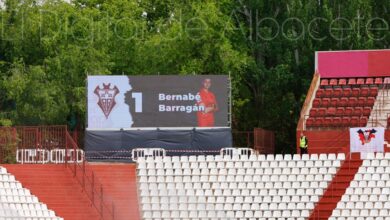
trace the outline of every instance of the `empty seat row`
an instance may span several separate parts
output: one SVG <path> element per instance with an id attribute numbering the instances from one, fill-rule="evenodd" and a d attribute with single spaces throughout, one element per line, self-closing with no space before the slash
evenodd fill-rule
<path id="1" fill-rule="evenodd" d="M 38 203 L 0 203 L 0 209 L 5 209 L 28 210 L 47 210 L 47 206 L 46 204 Z"/>
<path id="2" fill-rule="evenodd" d="M 363 174 L 359 173 L 355 175 L 355 180 L 368 180 L 366 181 L 375 180 L 381 180 L 383 181 L 390 180 L 390 174 L 388 173 L 381 173 L 383 174 L 378 173 L 370 174 L 372 173 L 367 173 Z"/>
<path id="3" fill-rule="evenodd" d="M 262 173 L 273 172 L 273 168 L 287 169 L 289 168 L 293 169 L 294 168 L 301 169 L 311 167 L 338 167 L 340 164 L 340 160 L 309 160 L 305 161 L 301 160 L 302 161 L 284 161 L 278 162 L 258 161 L 234 162 L 208 162 L 184 162 L 182 163 L 178 162 L 174 162 L 173 164 L 169 162 L 165 163 L 157 163 L 139 164 L 138 171 L 143 170 L 143 173 L 139 173 L 139 175 L 145 175 L 146 169 L 149 171 L 157 169 L 160 172 L 164 172 L 161 170 L 165 170 L 165 172 L 169 172 L 169 170 L 180 169 L 190 169 L 194 172 L 211 172 L 216 169 L 218 170 L 235 169 L 248 169 L 244 172 L 251 172 L 255 169 L 265 169 L 265 171 L 255 170 L 257 172 Z M 288 170 L 282 172 L 289 172 Z M 277 172 L 279 170 L 274 170 Z"/>
<path id="4" fill-rule="evenodd" d="M 365 168 L 371 167 L 387 167 L 388 164 L 390 164 L 390 159 L 386 159 L 388 158 L 384 159 L 380 159 L 364 160 L 362 166 L 363 167 L 367 167 Z M 388 155 L 387 153 L 386 155 Z M 370 168 L 372 169 L 374 168 Z"/>
<path id="5" fill-rule="evenodd" d="M 250 194 L 259 195 L 266 195 L 269 193 L 268 189 L 297 189 L 304 188 L 302 189 L 313 188 L 313 189 L 320 188 L 327 188 L 327 183 L 323 181 L 304 181 L 290 182 L 286 181 L 284 182 L 242 182 L 238 183 L 234 182 L 221 182 L 210 183 L 206 182 L 205 183 L 195 182 L 191 182 L 183 183 L 179 182 L 163 183 L 149 183 L 151 184 L 144 183 L 140 183 L 140 190 L 149 189 L 210 189 L 247 189 L 251 191 Z"/>
<path id="6" fill-rule="evenodd" d="M 342 210 L 334 210 L 332 214 L 336 217 L 339 216 L 343 216 L 350 217 L 348 216 L 361 217 L 369 216 L 376 217 L 380 216 L 387 217 L 388 217 L 390 209 L 383 209 L 379 210 L 375 209 L 367 210 L 369 209 L 354 209 L 350 210 L 348 209 L 344 209 Z"/>
<path id="7" fill-rule="evenodd" d="M 335 116 L 340 116 L 338 117 L 345 116 L 366 116 L 366 117 L 370 116 L 372 108 L 370 107 L 330 107 L 328 108 L 314 108 L 310 109 L 309 116 L 312 117 L 316 117 Z"/>
<path id="8" fill-rule="evenodd" d="M 1 195 L 0 197 L 0 201 L 3 203 L 38 203 L 38 201 L 37 197 L 33 196 L 17 196 L 11 195 L 5 196 L 7 195 Z"/>
<path id="9" fill-rule="evenodd" d="M 224 176 L 237 175 L 236 179 L 237 178 L 243 178 L 238 176 L 254 175 L 253 179 L 254 178 L 258 178 L 260 175 L 267 179 L 272 179 L 276 176 L 287 179 L 287 178 L 282 175 L 282 173 L 295 175 L 302 174 L 335 174 L 337 170 L 335 167 L 313 167 L 309 169 L 300 169 L 302 170 L 286 168 L 282 170 L 281 168 L 269 169 L 256 169 L 250 168 L 246 169 L 242 168 L 214 169 L 192 169 L 188 168 L 182 169 L 157 169 L 139 170 L 138 175 L 141 176 L 185 176 L 189 175 L 194 177 L 197 176 Z M 272 175 L 270 178 L 268 175 Z M 251 178 L 253 176 L 248 176 Z M 274 173 L 274 175 L 271 174 Z"/>
<path id="10" fill-rule="evenodd" d="M 19 188 L 21 189 L 5 188 L 0 188 L 0 195 L 9 195 L 22 196 L 26 196 L 24 195 L 30 196 L 31 194 L 29 190 L 27 189 Z"/>
<path id="11" fill-rule="evenodd" d="M 234 219 L 255 218 L 261 220 L 266 219 L 271 220 L 285 218 L 291 218 L 295 219 L 302 220 L 309 216 L 310 214 L 309 210 L 291 210 L 293 211 L 288 210 L 280 211 L 281 210 L 269 211 L 238 211 L 230 210 L 228 211 L 193 211 L 153 211 L 143 213 L 143 219 L 205 219 Z"/>
<path id="12" fill-rule="evenodd" d="M 212 155 L 187 156 L 157 157 L 141 157 L 137 160 L 137 164 L 151 163 L 168 162 L 206 162 L 221 162 L 219 161 L 226 162 L 233 162 L 238 161 L 236 162 L 251 161 L 283 161 L 283 160 L 287 161 L 312 160 L 345 160 L 345 154 L 340 153 L 338 154 L 306 154 L 302 155 L 296 154 L 279 154 L 273 155 L 275 154 L 269 154 L 265 155 L 263 154 L 257 155 L 253 154 L 246 158 L 242 157 L 236 157 L 237 155 L 232 156 L 234 157 L 223 157 L 219 155 L 214 156 Z"/>
<path id="13" fill-rule="evenodd" d="M 193 204 L 183 203 L 177 204 L 179 203 L 148 203 L 143 205 L 142 209 L 147 211 L 154 210 L 161 210 L 163 211 L 168 210 L 172 211 L 189 210 L 197 210 L 201 211 L 212 210 L 294 210 L 298 209 L 302 210 L 315 208 L 312 202 L 310 206 L 305 207 L 304 203 L 260 203 L 262 204 L 256 203 L 242 203 L 244 204 L 234 202 L 233 200 L 229 202 L 221 203 L 199 203 Z"/>
<path id="14" fill-rule="evenodd" d="M 375 98 L 373 97 L 351 97 L 349 98 L 343 97 L 341 98 L 316 98 L 313 100 L 312 107 L 316 108 L 320 108 L 320 107 L 324 108 L 333 107 L 373 107 L 375 103 Z"/>
<path id="15" fill-rule="evenodd" d="M 151 183 L 166 182 L 191 182 L 191 176 L 166 176 L 168 177 L 162 176 L 140 176 L 139 181 L 140 183 L 147 182 Z M 331 174 L 302 175 L 296 175 L 290 174 L 287 179 L 283 180 L 286 181 L 292 182 L 297 181 L 311 181 L 315 180 L 322 181 L 329 181 L 333 178 Z M 220 178 L 220 177 L 216 175 L 214 176 L 200 176 L 200 182 L 219 182 Z M 232 176 L 228 176 L 225 180 L 226 182 L 243 181 L 245 180 L 244 176 L 238 176 L 236 177 Z M 259 175 L 256 180 L 254 177 L 252 181 L 254 182 L 263 180 Z M 274 180 L 270 178 L 266 180 L 268 181 L 272 181 Z M 276 180 L 275 178 L 275 182 L 278 181 L 282 181 L 280 180 Z"/>
<path id="16" fill-rule="evenodd" d="M 207 196 L 209 197 L 201 196 L 202 197 L 194 196 L 189 196 L 181 195 L 183 196 L 173 195 L 174 196 L 169 196 L 171 199 L 174 198 L 178 201 L 178 205 L 183 203 L 188 204 L 198 204 L 198 203 L 202 204 L 206 203 L 211 205 L 212 204 L 223 204 L 227 201 L 238 201 L 237 197 L 242 201 L 239 203 L 259 204 L 263 207 L 270 203 L 303 203 L 307 206 L 316 203 L 319 199 L 319 195 L 305 195 L 297 196 L 299 195 L 291 196 L 286 195 L 282 196 L 277 195 L 269 196 L 257 196 L 245 198 L 238 196 L 235 198 L 231 196 Z M 157 195 L 153 196 L 142 196 L 141 200 L 142 204 L 163 204 L 163 198 L 168 196 L 160 196 Z"/>
<path id="17" fill-rule="evenodd" d="M 151 196 L 155 195 L 162 196 L 170 196 L 174 195 L 183 196 L 246 196 L 247 198 L 258 197 L 254 195 L 250 195 L 249 192 L 252 190 L 246 189 L 149 189 L 141 190 L 141 196 Z M 272 189 L 261 191 L 260 192 L 268 193 L 268 195 L 273 195 L 283 196 L 285 195 L 290 196 L 299 195 L 297 196 L 311 195 L 315 195 L 319 196 L 323 194 L 323 189 L 319 188 L 314 189 L 312 188 L 305 189 Z M 218 193 L 216 193 L 217 190 L 221 191 Z"/>
<path id="18" fill-rule="evenodd" d="M 345 79 L 347 78 L 335 79 L 321 79 L 320 84 L 322 86 L 343 86 L 350 85 L 348 86 L 361 85 L 373 85 L 390 84 L 390 78 L 386 77 L 387 78 L 379 77 L 374 78 L 371 77 L 367 78 L 351 78 Z"/>
<path id="19" fill-rule="evenodd" d="M 318 98 L 329 97 L 327 98 L 336 97 L 376 97 L 378 94 L 378 90 L 380 90 L 376 87 L 366 88 L 368 87 L 364 87 L 362 88 L 327 88 L 325 89 L 319 88 L 316 93 L 316 97 Z"/>
<path id="20" fill-rule="evenodd" d="M 364 161 L 363 162 L 363 163 L 368 160 L 379 159 L 390 159 L 390 152 L 384 153 L 379 152 L 375 153 L 369 152 L 370 153 L 366 153 L 366 157 Z"/>
<path id="21" fill-rule="evenodd" d="M 20 217 L 18 216 L 25 217 L 55 217 L 55 215 L 53 211 L 47 210 L 26 210 L 20 209 L 18 210 L 11 210 L 11 216 Z M 0 217 L 2 216 L 0 210 Z M 5 218 L 5 215 L 4 216 Z"/>
<path id="22" fill-rule="evenodd" d="M 233 202 L 228 202 L 226 203 L 215 203 L 217 204 L 209 203 L 199 203 L 195 204 L 179 203 L 181 204 L 173 203 L 149 203 L 143 205 L 142 209 L 146 211 L 166 211 L 164 210 L 173 211 L 189 210 L 191 211 L 196 210 L 201 211 L 205 211 L 210 210 L 208 211 L 231 210 L 244 210 L 242 211 L 251 210 L 297 210 L 295 209 L 305 210 L 305 206 L 303 203 L 288 203 L 289 205 L 286 203 L 270 203 L 270 205 L 263 203 L 260 205 L 257 203 L 249 204 L 251 203 L 246 203 L 242 204 Z M 298 204 L 298 206 L 294 204 Z M 302 204 L 300 207 L 299 205 Z M 313 207 L 314 205 L 310 206 Z"/>
<path id="23" fill-rule="evenodd" d="M 352 187 L 347 189 L 345 194 L 350 195 L 355 195 L 353 194 L 361 195 L 365 194 L 366 195 L 372 195 L 370 194 L 377 195 L 381 195 L 381 194 L 385 195 L 389 195 L 390 193 L 390 188 L 372 187 Z"/>
<path id="24" fill-rule="evenodd" d="M 351 182 L 350 187 L 373 187 L 371 188 L 380 187 L 390 187 L 390 182 L 389 180 L 383 181 L 385 180 L 376 181 L 358 180 L 354 180 L 352 181 Z"/>
<path id="25" fill-rule="evenodd" d="M 318 117 L 314 118 L 310 117 L 306 120 L 306 125 L 308 128 L 319 127 L 364 127 L 367 125 L 368 119 L 367 117 Z"/>
<path id="26" fill-rule="evenodd" d="M 354 202 L 348 201 L 350 202 L 341 202 L 337 204 L 337 208 L 342 209 L 390 209 L 390 201 L 386 202 L 378 202 L 380 201 L 375 202 L 365 201 Z"/>

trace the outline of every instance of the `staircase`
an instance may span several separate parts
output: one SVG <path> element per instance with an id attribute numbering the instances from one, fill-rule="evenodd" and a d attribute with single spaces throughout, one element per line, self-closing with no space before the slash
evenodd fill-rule
<path id="1" fill-rule="evenodd" d="M 320 200 L 316 205 L 309 218 L 311 220 L 326 220 L 331 216 L 333 211 L 336 207 L 338 202 L 340 201 L 346 190 L 349 186 L 354 177 L 362 163 L 362 161 L 360 158 L 360 154 L 350 154 L 353 156 L 348 156 L 339 169 L 335 176 Z"/>
<path id="2" fill-rule="evenodd" d="M 113 200 L 115 204 L 115 220 L 136 220 L 141 219 L 139 214 L 138 203 L 137 189 L 136 170 L 136 164 L 97 164 L 89 163 L 90 167 L 93 171 L 105 190 L 105 194 Z"/>
<path id="3" fill-rule="evenodd" d="M 57 216 L 61 216 L 66 220 L 99 220 L 100 217 L 96 209 L 92 206 L 90 201 L 80 185 L 65 165 L 49 164 L 41 165 L 43 164 L 4 164 L 3 166 L 20 181 L 23 187 L 30 189 L 31 193 L 37 196 L 42 202 L 47 204 L 48 208 L 54 210 Z"/>
<path id="4" fill-rule="evenodd" d="M 378 95 L 370 115 L 367 125 L 367 127 L 387 127 L 387 121 L 388 117 L 390 114 L 390 89 L 388 88 L 384 88 L 379 90 Z"/>

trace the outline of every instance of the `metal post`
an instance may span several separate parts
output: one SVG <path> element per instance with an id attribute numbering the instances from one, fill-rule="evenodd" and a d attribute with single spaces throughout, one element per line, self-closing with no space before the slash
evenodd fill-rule
<path id="1" fill-rule="evenodd" d="M 94 205 L 95 204 L 94 195 L 94 183 L 95 181 L 94 174 L 92 171 L 92 178 L 91 189 L 92 193 L 91 191 L 92 204 Z"/>
<path id="2" fill-rule="evenodd" d="M 85 160 L 83 160 L 83 182 L 82 180 L 83 184 L 83 189 L 85 192 L 85 177 L 86 179 L 85 174 Z"/>
<path id="3" fill-rule="evenodd" d="M 101 188 L 101 195 L 100 208 L 101 210 L 100 209 L 101 213 L 100 212 L 102 219 L 103 217 L 103 188 L 101 185 L 100 190 Z"/>
<path id="4" fill-rule="evenodd" d="M 112 219 L 115 220 L 115 205 L 113 201 L 112 204 Z"/>

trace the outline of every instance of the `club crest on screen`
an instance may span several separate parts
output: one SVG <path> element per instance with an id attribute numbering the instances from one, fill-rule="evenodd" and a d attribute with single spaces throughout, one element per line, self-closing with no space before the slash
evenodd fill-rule
<path id="1" fill-rule="evenodd" d="M 115 84 L 113 88 L 111 88 L 111 83 L 105 84 L 103 82 L 103 88 L 100 88 L 99 84 L 95 89 L 94 92 L 98 97 L 99 99 L 98 104 L 99 106 L 102 110 L 106 118 L 109 116 L 112 110 L 116 104 L 115 100 L 115 96 L 119 93 L 119 90 Z"/>
<path id="2" fill-rule="evenodd" d="M 362 145 L 372 142 L 370 141 L 375 138 L 376 129 L 375 131 L 375 129 L 371 129 L 365 130 L 359 129 L 357 132 L 359 136 L 359 140 L 360 140 Z"/>

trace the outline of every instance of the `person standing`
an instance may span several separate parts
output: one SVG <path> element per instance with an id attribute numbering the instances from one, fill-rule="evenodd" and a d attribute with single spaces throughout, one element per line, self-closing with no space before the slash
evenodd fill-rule
<path id="1" fill-rule="evenodd" d="M 199 92 L 200 98 L 198 102 L 198 106 L 202 106 L 204 109 L 204 111 L 199 111 L 197 114 L 198 122 L 198 126 L 201 127 L 214 127 L 215 125 L 214 116 L 214 112 L 218 111 L 218 107 L 214 93 L 209 90 L 211 86 L 211 79 L 207 78 L 205 79 L 204 79 L 202 83 L 202 87 Z"/>
<path id="2" fill-rule="evenodd" d="M 301 132 L 300 139 L 300 152 L 301 156 L 303 154 L 307 154 L 308 152 L 308 141 L 307 137 L 302 133 L 304 132 Z"/>

